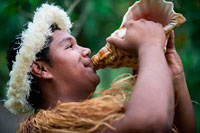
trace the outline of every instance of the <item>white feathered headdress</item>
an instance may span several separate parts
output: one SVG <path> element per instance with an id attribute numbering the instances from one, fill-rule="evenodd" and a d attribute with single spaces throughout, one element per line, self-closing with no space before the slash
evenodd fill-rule
<path id="1" fill-rule="evenodd" d="M 31 67 L 32 62 L 36 60 L 36 54 L 42 50 L 45 46 L 45 43 L 48 37 L 52 35 L 50 28 L 51 24 L 56 24 L 62 31 L 69 32 L 72 25 L 70 21 L 70 18 L 68 17 L 66 12 L 57 6 L 54 5 L 44 4 L 41 7 L 36 10 L 33 20 L 33 22 L 29 22 L 27 30 L 23 31 L 22 34 L 22 43 L 20 44 L 20 48 L 16 56 L 16 60 L 13 65 L 12 70 L 10 73 L 10 79 L 8 83 L 8 87 L 7 95 L 8 99 L 5 103 L 5 107 L 13 113 L 15 114 L 19 114 L 26 113 L 32 111 L 32 106 L 28 103 L 27 99 L 29 95 L 31 88 L 30 89 L 31 78 L 29 74 L 30 70 L 30 65 Z"/>

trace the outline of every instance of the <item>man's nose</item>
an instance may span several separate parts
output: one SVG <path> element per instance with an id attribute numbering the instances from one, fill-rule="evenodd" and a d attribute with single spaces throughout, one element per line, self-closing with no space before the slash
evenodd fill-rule
<path id="1" fill-rule="evenodd" d="M 90 57 L 91 53 L 91 50 L 88 48 L 86 48 L 82 47 L 82 56 L 85 57 Z"/>

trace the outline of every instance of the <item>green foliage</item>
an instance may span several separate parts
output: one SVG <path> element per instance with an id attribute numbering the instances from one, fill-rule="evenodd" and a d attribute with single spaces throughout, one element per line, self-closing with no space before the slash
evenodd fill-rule
<path id="1" fill-rule="evenodd" d="M 196 123 L 197 123 L 196 126 L 197 131 L 195 132 L 199 133 L 200 131 L 200 123 L 199 125 L 200 121 L 200 103 L 194 102 L 193 101 L 193 106 L 195 111 Z"/>
<path id="2" fill-rule="evenodd" d="M 127 8 L 133 4 L 135 0 L 81 0 L 74 10 L 70 15 L 72 20 L 74 23 L 74 27 L 72 30 L 72 34 L 76 36 L 79 44 L 83 46 L 88 47 L 92 50 L 92 56 L 106 43 L 105 39 L 115 30 L 120 26 L 124 14 L 127 10 Z M 199 90 L 200 82 L 200 77 L 199 79 L 200 71 L 200 42 L 199 38 L 200 32 L 200 4 L 199 0 L 172 0 L 175 5 L 175 11 L 181 13 L 185 16 L 187 20 L 185 24 L 175 30 L 176 36 L 176 46 L 181 57 L 183 62 L 184 67 L 188 85 L 191 96 L 193 100 L 200 102 L 200 88 Z M 41 0 L 8 0 L 6 1 L 1 1 L 0 8 L 0 23 L 1 21 L 0 30 L 1 28 L 0 37 L 0 97 L 1 99 L 5 98 L 5 91 L 6 83 L 8 80 L 8 70 L 6 64 L 6 51 L 11 40 L 15 39 L 15 35 L 20 34 L 22 30 L 26 28 L 27 22 L 32 20 L 33 13 L 36 8 L 44 2 Z M 110 69 L 107 69 L 98 71 L 100 75 L 102 81 L 98 88 L 108 88 L 110 83 L 118 74 L 126 72 L 131 70 L 125 69 L 114 70 Z M 67 10 L 74 1 L 75 0 L 48 0 L 48 3 L 55 3 L 63 8 Z"/>

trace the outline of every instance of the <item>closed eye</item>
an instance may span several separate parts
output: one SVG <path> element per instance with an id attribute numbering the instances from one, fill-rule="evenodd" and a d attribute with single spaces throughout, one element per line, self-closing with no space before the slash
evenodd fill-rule
<path id="1" fill-rule="evenodd" d="M 73 48 L 73 44 L 71 44 L 64 49 L 66 49 Z"/>

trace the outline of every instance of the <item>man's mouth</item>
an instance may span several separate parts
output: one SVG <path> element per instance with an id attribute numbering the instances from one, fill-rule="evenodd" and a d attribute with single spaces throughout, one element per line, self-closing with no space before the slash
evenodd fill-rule
<path id="1" fill-rule="evenodd" d="M 90 61 L 85 61 L 84 63 L 83 61 L 83 66 L 86 67 L 92 67 L 90 65 Z"/>
<path id="2" fill-rule="evenodd" d="M 83 66 L 87 67 L 91 67 L 90 63 L 89 63 Z"/>
<path id="3" fill-rule="evenodd" d="M 92 69 L 96 74 L 96 70 L 94 68 L 93 70 L 92 64 L 90 59 L 86 59 L 88 60 L 83 60 L 84 62 L 83 61 L 83 65 L 85 68 L 89 68 Z"/>
<path id="4" fill-rule="evenodd" d="M 85 69 L 86 68 L 89 68 L 92 69 L 96 74 L 96 70 L 93 69 L 90 62 L 86 64 L 84 64 Z"/>

